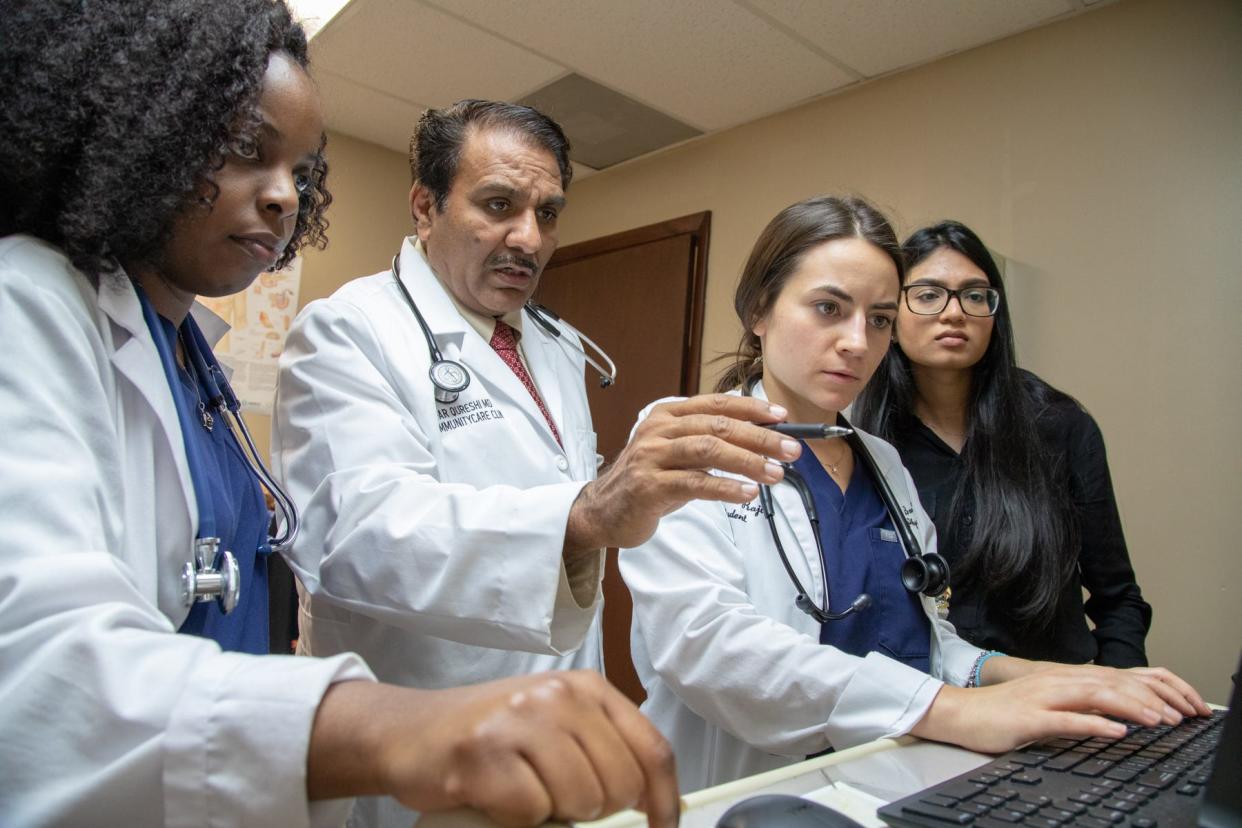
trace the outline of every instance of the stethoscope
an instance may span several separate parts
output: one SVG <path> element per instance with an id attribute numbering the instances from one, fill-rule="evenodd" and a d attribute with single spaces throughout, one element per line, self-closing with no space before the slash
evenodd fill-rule
<path id="1" fill-rule="evenodd" d="M 409 291 L 400 278 L 400 254 L 393 257 L 391 271 L 395 281 L 417 321 L 426 340 L 431 359 L 428 375 L 434 387 L 436 401 L 443 403 L 454 403 L 471 382 L 470 373 L 462 363 L 444 358 L 436 344 L 433 334 Z M 600 388 L 607 388 L 616 381 L 617 371 L 615 364 L 603 349 L 579 330 L 563 321 L 552 310 L 528 300 L 524 306 L 529 316 L 558 341 L 567 342 L 562 336 L 562 332 L 552 320 L 573 332 L 581 342 L 585 343 L 607 364 L 607 368 L 591 356 L 581 344 L 570 343 L 584 358 L 600 376 Z"/>
<path id="2" fill-rule="evenodd" d="M 197 385 L 206 391 L 208 399 L 199 403 L 198 418 L 209 431 L 218 419 L 223 422 L 257 480 L 272 494 L 282 518 L 283 530 L 258 551 L 264 554 L 289 548 L 298 532 L 299 518 L 293 502 L 264 464 L 240 412 L 241 404 L 200 329 L 190 318 L 181 328 L 180 333 L 188 369 Z M 185 447 L 193 489 L 200 503 L 198 532 L 192 547 L 192 558 L 183 565 L 180 577 L 182 606 L 215 600 L 225 615 L 237 606 L 241 596 L 242 576 L 233 552 L 221 548 L 205 468 L 197 440 L 185 439 Z M 171 343 L 166 339 L 153 307 L 142 290 L 138 289 L 144 316 L 167 377 L 177 376 L 177 367 Z M 173 388 L 174 401 L 183 433 L 198 425 Z"/>
<path id="3" fill-rule="evenodd" d="M 851 428 L 843 416 L 838 415 L 838 425 L 849 432 L 830 436 L 841 436 L 854 452 L 874 482 L 897 533 L 906 558 L 900 569 L 900 577 L 905 588 L 912 593 L 919 593 L 933 598 L 944 593 L 949 584 L 949 568 L 946 560 L 938 553 L 924 554 L 918 540 L 904 516 L 891 488 L 858 433 Z M 782 563 L 797 592 L 794 605 L 821 624 L 843 619 L 872 605 L 872 597 L 866 593 L 860 593 L 843 612 L 829 612 L 827 607 L 828 585 L 818 513 L 810 488 L 800 473 L 790 463 L 782 463 L 785 479 L 798 493 L 811 525 L 824 591 L 824 601 L 821 606 L 815 603 L 793 569 L 782 543 L 776 525 L 774 504 L 770 486 L 762 483 L 759 488 L 760 504 Z M 749 384 L 743 386 L 743 394 L 750 396 Z"/>

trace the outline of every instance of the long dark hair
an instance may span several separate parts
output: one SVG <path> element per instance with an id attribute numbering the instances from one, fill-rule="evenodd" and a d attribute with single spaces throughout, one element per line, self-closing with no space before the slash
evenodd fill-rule
<path id="1" fill-rule="evenodd" d="M 721 392 L 748 385 L 762 374 L 760 339 L 752 329 L 767 313 L 806 252 L 819 244 L 839 238 L 861 238 L 875 245 L 892 259 L 900 282 L 904 279 L 905 267 L 896 235 L 887 219 L 871 204 L 858 197 L 817 196 L 790 205 L 775 216 L 760 234 L 743 269 L 735 295 L 735 309 L 744 329 L 738 350 L 721 358 L 734 360 L 717 382 L 716 391 Z"/>
<path id="2" fill-rule="evenodd" d="M 27 232 L 59 246 L 79 269 L 95 279 L 124 262 L 154 262 L 162 252 L 180 215 L 210 206 L 213 174 L 236 148 L 256 142 L 260 120 L 256 108 L 270 56 L 280 51 L 304 68 L 308 62 L 305 33 L 280 0 L 162 0 L 153 3 L 130 0 L 2 0 L 3 45 L 0 49 L 0 235 Z M 326 165 L 321 155 L 311 173 L 313 187 L 301 197 L 294 233 L 276 266 L 284 266 L 301 246 L 325 243 Z M 208 196 L 205 206 L 198 197 L 204 186 Z"/>
<path id="3" fill-rule="evenodd" d="M 1004 285 L 993 257 L 976 234 L 960 222 L 946 221 L 914 232 L 902 246 L 907 268 L 911 269 L 938 250 L 948 247 L 966 257 L 985 274 L 990 285 L 1001 294 L 989 345 L 973 371 L 962 460 L 965 469 L 950 506 L 950 526 L 960 526 L 961 510 L 973 500 L 974 519 L 968 543 L 957 549 L 953 578 L 955 585 L 997 593 L 1005 600 L 988 603 L 1023 629 L 1036 632 L 1051 619 L 1063 587 L 1077 565 L 1077 531 L 1065 485 L 1054 482 L 1063 477 L 1064 458 L 1048 446 L 1037 427 L 1040 413 L 1049 406 L 1073 400 L 1017 366 L 1012 324 Z M 896 341 L 853 407 L 853 420 L 861 427 L 900 446 L 914 426 L 915 385 L 910 361 Z M 941 539 L 947 549 L 958 542 L 954 537 Z"/>

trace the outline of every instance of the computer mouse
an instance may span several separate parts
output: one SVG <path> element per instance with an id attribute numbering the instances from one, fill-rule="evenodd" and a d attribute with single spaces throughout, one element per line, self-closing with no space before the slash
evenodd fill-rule
<path id="1" fill-rule="evenodd" d="M 748 798 L 733 805 L 717 822 L 717 828 L 829 828 L 863 828 L 860 824 L 841 813 L 826 806 L 798 796 L 783 794 L 765 794 Z"/>

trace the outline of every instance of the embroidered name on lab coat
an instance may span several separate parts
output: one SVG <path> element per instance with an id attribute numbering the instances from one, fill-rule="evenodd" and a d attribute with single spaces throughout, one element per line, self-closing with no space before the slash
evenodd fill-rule
<path id="1" fill-rule="evenodd" d="M 439 420 L 438 426 L 441 433 L 449 432 L 464 426 L 476 424 L 484 421 L 504 419 L 504 414 L 488 396 L 459 404 L 441 407 L 437 409 Z"/>
<path id="2" fill-rule="evenodd" d="M 755 501 L 750 503 L 742 504 L 738 507 L 730 507 L 726 513 L 729 518 L 744 522 L 748 522 L 748 515 L 738 511 L 739 508 L 744 511 L 756 515 L 762 515 L 762 510 L 760 505 Z"/>

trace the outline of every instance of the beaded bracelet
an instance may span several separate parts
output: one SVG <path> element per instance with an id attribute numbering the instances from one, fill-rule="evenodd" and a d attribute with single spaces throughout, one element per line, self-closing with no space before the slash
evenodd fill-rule
<path id="1" fill-rule="evenodd" d="M 992 650 L 980 653 L 973 665 L 967 682 L 965 686 L 969 688 L 981 687 L 981 673 L 983 666 L 988 659 L 997 656 L 1002 656 L 1005 654 L 999 651 Z"/>

